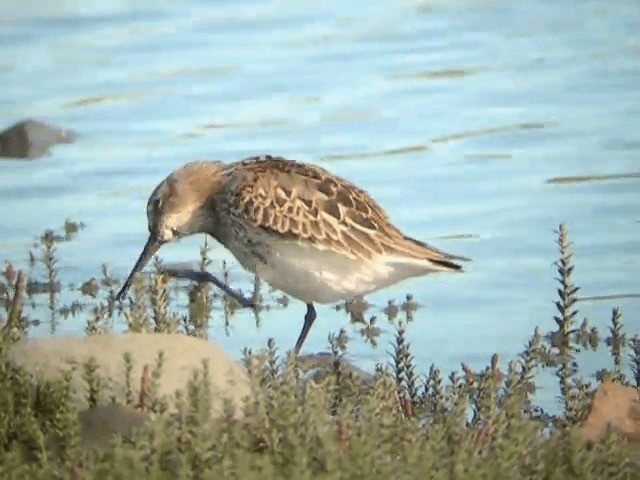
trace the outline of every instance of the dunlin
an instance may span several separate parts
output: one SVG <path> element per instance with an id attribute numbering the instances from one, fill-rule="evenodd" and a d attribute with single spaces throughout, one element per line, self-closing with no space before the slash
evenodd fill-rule
<path id="1" fill-rule="evenodd" d="M 229 164 L 217 162 L 196 162 L 187 164 L 173 172 L 155 188 L 147 204 L 149 238 L 138 260 L 117 296 L 123 298 L 135 274 L 141 270 L 162 245 L 196 233 L 209 234 L 232 252 L 242 266 L 272 286 L 306 303 L 307 309 L 302 329 L 295 346 L 295 352 L 299 351 L 316 317 L 313 303 L 327 303 L 352 299 L 391 285 L 408 278 L 441 271 L 461 271 L 461 266 L 454 261 L 467 259 L 447 254 L 406 235 L 393 225 L 381 207 L 363 190 L 319 167 L 278 157 L 260 156 Z"/>

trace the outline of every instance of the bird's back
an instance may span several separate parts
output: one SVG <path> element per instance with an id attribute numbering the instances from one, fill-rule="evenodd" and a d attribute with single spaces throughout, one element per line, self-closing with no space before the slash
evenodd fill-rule
<path id="1" fill-rule="evenodd" d="M 229 180 L 226 186 L 227 193 L 227 206 L 233 215 L 252 227 L 269 232 L 284 239 L 312 244 L 321 249 L 331 249 L 352 258 L 368 260 L 384 255 L 402 257 L 416 261 L 428 261 L 445 269 L 460 269 L 454 260 L 466 260 L 445 253 L 405 235 L 394 226 L 383 209 L 362 189 L 320 167 L 276 157 L 265 156 L 251 158 L 230 165 L 227 169 Z"/>

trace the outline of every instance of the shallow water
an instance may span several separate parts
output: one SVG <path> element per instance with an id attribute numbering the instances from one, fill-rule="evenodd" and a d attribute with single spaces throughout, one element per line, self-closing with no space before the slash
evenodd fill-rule
<path id="1" fill-rule="evenodd" d="M 116 1 L 96 7 L 93 2 L 60 0 L 45 2 L 5 0 L 0 5 L 0 129 L 29 115 L 78 132 L 76 144 L 55 146 L 50 156 L 34 162 L 0 160 L 0 260 L 24 261 L 34 237 L 70 218 L 87 224 L 76 241 L 61 246 L 60 278 L 78 283 L 98 274 L 103 261 L 120 277 L 128 273 L 146 238 L 145 202 L 152 189 L 168 172 L 187 161 L 206 158 L 228 161 L 266 152 L 319 164 L 367 189 L 406 233 L 473 260 L 464 275 L 441 275 L 408 281 L 368 297 L 378 317 L 390 297 L 400 302 L 409 291 L 421 306 L 408 330 L 414 353 L 425 372 L 432 361 L 446 372 L 464 362 L 480 369 L 495 351 L 507 360 L 520 350 L 537 324 L 545 331 L 553 328 L 555 228 L 565 221 L 575 248 L 575 278 L 584 297 L 640 293 L 640 9 L 634 1 L 507 2 L 445 1 L 357 2 L 161 1 Z M 305 308 L 295 300 L 286 310 L 263 313 L 260 330 L 249 311 L 238 314 L 227 337 L 218 317 L 212 323 L 211 336 L 236 355 L 245 346 L 259 348 L 272 336 L 282 348 L 294 345 Z M 325 350 L 327 335 L 345 326 L 352 335 L 351 358 L 366 369 L 385 359 L 393 329 L 380 319 L 385 332 L 376 351 L 366 345 L 341 311 L 323 306 L 304 350 Z M 580 314 L 606 330 L 611 307 L 620 304 L 628 333 L 640 332 L 639 297 L 583 301 Z M 165 261 L 196 261 L 201 237 L 162 249 Z M 213 251 L 215 273 L 224 259 L 231 262 L 233 285 L 248 289 L 252 280 L 219 245 Z M 608 354 L 604 351 L 584 357 L 585 375 L 602 365 Z M 61 332 L 81 333 L 85 325 L 71 320 L 61 324 Z M 542 394 L 552 404 L 555 391 L 550 386 Z"/>

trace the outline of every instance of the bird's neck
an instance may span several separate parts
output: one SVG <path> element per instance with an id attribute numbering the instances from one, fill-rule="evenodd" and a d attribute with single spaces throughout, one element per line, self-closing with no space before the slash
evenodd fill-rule
<path id="1" fill-rule="evenodd" d="M 226 246 L 228 241 L 227 229 L 223 225 L 225 220 L 220 213 L 220 205 L 216 198 L 212 198 L 202 207 L 198 222 L 201 227 L 201 232 L 209 235 L 221 244 Z"/>

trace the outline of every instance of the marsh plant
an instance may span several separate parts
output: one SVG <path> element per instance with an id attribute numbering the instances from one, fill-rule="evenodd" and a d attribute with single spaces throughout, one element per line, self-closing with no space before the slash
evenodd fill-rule
<path id="1" fill-rule="evenodd" d="M 162 479 L 249 478 L 388 479 L 566 478 L 587 479 L 640 478 L 640 465 L 631 447 L 612 431 L 601 443 L 587 444 L 580 429 L 595 388 L 580 375 L 579 351 L 604 347 L 611 352 L 611 364 L 603 367 L 596 376 L 640 389 L 640 336 L 625 333 L 622 312 L 614 307 L 606 338 L 579 316 L 572 251 L 567 230 L 561 225 L 557 232 L 558 249 L 555 330 L 545 334 L 537 328 L 518 357 L 505 363 L 494 354 L 486 368 L 476 371 L 462 363 L 460 371 L 445 375 L 433 364 L 427 372 L 418 371 L 407 335 L 420 310 L 410 295 L 400 306 L 391 300 L 383 312 L 396 330 L 388 361 L 380 362 L 372 374 L 363 374 L 347 364 L 348 338 L 344 330 L 328 336 L 328 365 L 320 372 L 308 368 L 301 358 L 283 354 L 272 339 L 261 352 L 244 351 L 243 364 L 250 380 L 250 393 L 239 405 L 227 400 L 220 416 L 211 411 L 211 397 L 218 395 L 209 379 L 211 366 L 205 363 L 192 372 L 185 388 L 168 400 L 157 395 L 165 359 L 160 354 L 153 368 L 146 366 L 140 379 L 132 378 L 132 357 L 124 355 L 123 394 L 113 393 L 93 360 L 78 366 L 85 381 L 88 410 L 79 412 L 72 401 L 71 371 L 51 380 L 38 380 L 9 358 L 10 345 L 28 334 L 31 324 L 26 313 L 30 297 L 27 274 L 7 262 L 0 289 L 3 310 L 0 316 L 0 478 L 67 478 L 80 479 L 153 478 Z M 133 284 L 131 300 L 116 305 L 112 295 L 117 283 L 103 267 L 102 279 L 94 284 L 107 294 L 90 296 L 95 302 L 78 310 L 86 315 L 86 334 L 98 335 L 110 329 L 113 318 L 123 318 L 130 331 L 165 332 L 201 336 L 215 317 L 214 300 L 219 299 L 227 316 L 234 306 L 203 283 L 188 286 L 186 313 L 176 313 L 172 304 L 173 292 L 163 275 L 139 276 Z M 83 417 L 93 409 L 118 407 L 144 414 L 137 427 L 98 445 L 84 440 Z M 533 404 L 537 377 L 543 371 L 556 376 L 562 411 L 551 415 Z M 360 302 L 341 306 L 355 321 L 363 324 L 362 333 L 370 343 L 378 337 L 375 317 L 366 318 L 367 305 Z M 51 288 L 57 281 L 55 235 L 51 235 L 41 244 L 52 270 L 46 270 L 46 281 Z M 201 268 L 209 267 L 206 244 L 202 251 Z"/>

